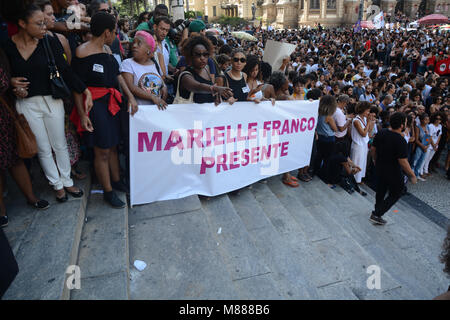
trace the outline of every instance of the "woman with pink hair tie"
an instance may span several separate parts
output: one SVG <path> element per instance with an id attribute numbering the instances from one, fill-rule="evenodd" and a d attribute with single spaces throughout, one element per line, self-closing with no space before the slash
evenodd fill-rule
<path id="1" fill-rule="evenodd" d="M 121 74 L 130 90 L 136 98 L 138 105 L 144 105 L 155 104 L 160 110 L 164 110 L 167 106 L 165 100 L 167 97 L 167 89 L 162 78 L 160 69 L 154 58 L 155 45 L 155 41 L 151 34 L 145 31 L 138 31 L 135 35 L 131 49 L 133 58 L 127 59 L 123 61 L 120 70 Z"/>

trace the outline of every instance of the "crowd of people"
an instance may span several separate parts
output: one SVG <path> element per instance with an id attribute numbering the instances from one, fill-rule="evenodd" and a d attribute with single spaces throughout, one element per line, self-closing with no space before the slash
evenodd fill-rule
<path id="1" fill-rule="evenodd" d="M 376 224 L 386 224 L 382 216 L 406 190 L 405 181 L 424 183 L 441 165 L 450 179 L 449 109 L 450 103 L 448 75 L 439 74 L 438 62 L 448 58 L 449 38 L 446 34 L 424 29 L 412 32 L 398 30 L 362 30 L 357 32 L 351 28 L 306 28 L 295 30 L 265 30 L 258 27 L 249 28 L 257 41 L 245 41 L 233 37 L 227 25 L 213 31 L 200 19 L 170 21 L 168 8 L 163 4 L 157 5 L 153 11 L 141 13 L 136 21 L 124 17 L 105 0 L 90 0 L 87 5 L 76 0 L 22 0 L 13 2 L 3 1 L 0 10 L 1 23 L 0 76 L 0 228 L 9 225 L 4 199 L 5 174 L 8 170 L 31 207 L 42 210 L 50 207 L 47 200 L 36 197 L 30 175 L 31 159 L 22 159 L 18 151 L 17 126 L 19 115 L 23 115 L 36 139 L 38 161 L 59 202 L 66 202 L 69 196 L 81 198 L 86 191 L 74 186 L 73 179 L 84 179 L 87 175 L 78 168 L 77 163 L 82 157 L 90 159 L 96 178 L 103 188 L 104 200 L 115 209 L 127 206 L 114 191 L 128 192 L 127 168 L 121 168 L 119 156 L 122 152 L 127 160 L 128 140 L 128 118 L 136 113 L 140 105 L 154 105 L 162 112 L 172 103 L 197 103 L 232 104 L 238 101 L 248 101 L 258 104 L 262 101 L 297 100 L 319 100 L 318 119 L 310 165 L 299 169 L 296 177 L 286 172 L 282 177 L 283 184 L 294 188 L 318 176 L 332 188 L 340 184 L 347 192 L 367 195 L 360 187 L 364 182 L 377 189 L 377 203 L 370 219 Z M 278 71 L 262 60 L 268 39 L 297 45 L 295 52 L 285 58 Z"/>
<path id="2" fill-rule="evenodd" d="M 76 0 L 23 0 L 16 5 L 3 4 L 1 10 L 2 26 L 0 58 L 1 98 L 0 119 L 1 123 L 0 160 L 2 175 L 8 170 L 31 206 L 41 210 L 49 207 L 48 201 L 35 197 L 29 173 L 30 165 L 18 156 L 15 138 L 15 121 L 17 114 L 23 114 L 36 138 L 39 163 L 59 202 L 66 202 L 69 196 L 82 197 L 84 191 L 74 186 L 73 179 L 82 179 L 86 176 L 76 165 L 82 155 L 91 159 L 96 177 L 103 188 L 105 201 L 117 209 L 127 205 L 117 197 L 115 191 L 128 192 L 127 174 L 120 167 L 119 154 L 128 150 L 128 116 L 136 113 L 140 105 L 155 105 L 161 110 L 174 103 L 199 103 L 232 104 L 238 101 L 251 101 L 258 105 L 261 101 L 294 100 L 319 100 L 319 114 L 310 166 L 299 168 L 297 177 L 285 172 L 282 182 L 294 188 L 318 176 L 333 188 L 338 184 L 351 193 L 355 191 L 365 195 L 359 185 L 366 183 L 375 187 L 377 183 L 375 152 L 368 152 L 377 147 L 377 135 L 385 128 L 400 129 L 407 146 L 406 156 L 412 175 L 403 167 L 404 173 L 423 182 L 437 171 L 443 151 L 447 156 L 444 167 L 449 177 L 448 129 L 450 124 L 449 111 L 450 101 L 448 77 L 436 73 L 436 63 L 448 58 L 449 40 L 445 34 L 420 29 L 414 33 L 398 30 L 363 30 L 358 32 L 345 28 L 282 30 L 265 30 L 254 26 L 250 31 L 258 41 L 244 41 L 232 36 L 227 26 L 211 31 L 201 19 L 170 21 L 168 8 L 162 3 L 151 12 L 143 12 L 135 22 L 123 16 L 105 0 L 91 0 L 87 6 Z M 267 40 L 296 44 L 295 52 L 285 58 L 279 70 L 273 70 L 271 65 L 262 61 Z M 63 80 L 63 92 L 56 90 L 49 69 L 49 56 L 53 56 L 59 79 Z M 3 196 L 4 178 L 0 182 L 0 225 L 6 226 L 8 222 Z M 396 193 L 405 193 L 403 186 Z"/>

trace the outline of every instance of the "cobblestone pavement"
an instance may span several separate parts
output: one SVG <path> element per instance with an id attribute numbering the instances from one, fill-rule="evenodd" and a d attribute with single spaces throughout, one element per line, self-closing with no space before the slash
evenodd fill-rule
<path id="1" fill-rule="evenodd" d="M 419 180 L 416 185 L 408 184 L 408 190 L 410 193 L 429 205 L 430 206 L 441 213 L 450 218 L 450 180 L 446 179 L 445 173 L 441 164 L 441 168 L 437 168 L 435 173 L 432 174 L 432 176 L 428 177 L 425 182 Z"/>

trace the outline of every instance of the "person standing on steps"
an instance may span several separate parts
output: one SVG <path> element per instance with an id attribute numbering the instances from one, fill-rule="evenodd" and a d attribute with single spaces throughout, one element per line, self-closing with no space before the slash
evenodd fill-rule
<path id="1" fill-rule="evenodd" d="M 383 225 L 387 223 L 382 217 L 398 200 L 401 196 L 404 188 L 404 178 L 402 170 L 409 176 L 412 183 L 417 183 L 417 179 L 408 162 L 408 153 L 407 144 L 402 135 L 407 125 L 406 122 L 407 119 L 404 113 L 396 112 L 390 118 L 390 129 L 382 129 L 375 137 L 371 149 L 372 157 L 375 163 L 377 179 L 376 200 L 375 209 L 370 216 L 370 220 L 375 224 Z M 388 191 L 389 193 L 387 198 L 384 197 Z"/>

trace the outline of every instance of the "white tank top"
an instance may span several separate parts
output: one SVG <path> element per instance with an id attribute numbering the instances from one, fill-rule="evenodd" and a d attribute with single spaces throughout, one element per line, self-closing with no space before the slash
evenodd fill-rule
<path id="1" fill-rule="evenodd" d="M 263 92 L 264 91 L 260 90 L 250 97 L 251 100 L 258 99 L 263 99 Z M 263 84 L 263 83 L 257 80 L 257 86 L 261 84 Z M 247 85 L 247 89 L 249 90 L 248 92 L 252 91 L 251 90 L 248 84 Z"/>
<path id="2" fill-rule="evenodd" d="M 355 126 L 355 121 L 359 121 L 361 124 L 363 130 L 366 128 L 367 124 L 367 119 L 363 119 L 359 116 L 356 116 L 354 120 L 352 122 L 352 127 L 351 134 L 353 143 L 362 146 L 366 145 L 367 146 L 370 139 L 368 133 L 365 137 L 361 136 Z"/>

